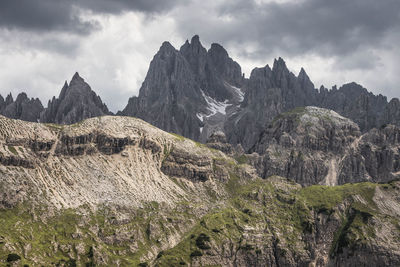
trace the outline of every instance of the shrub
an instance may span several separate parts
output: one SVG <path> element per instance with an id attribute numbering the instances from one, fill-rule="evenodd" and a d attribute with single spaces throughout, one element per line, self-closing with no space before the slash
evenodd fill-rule
<path id="1" fill-rule="evenodd" d="M 12 253 L 10 254 L 9 254 L 7 258 L 7 262 L 11 262 L 20 260 L 21 258 L 19 255 Z"/>
<path id="2" fill-rule="evenodd" d="M 196 246 L 201 249 L 206 250 L 206 249 L 210 249 L 210 246 L 205 243 L 210 241 L 210 237 L 203 233 L 202 233 L 197 237 L 196 242 Z"/>
<path id="3" fill-rule="evenodd" d="M 197 250 L 196 250 L 194 251 L 190 254 L 190 256 L 191 258 L 196 257 L 202 256 L 203 255 L 201 251 Z"/>

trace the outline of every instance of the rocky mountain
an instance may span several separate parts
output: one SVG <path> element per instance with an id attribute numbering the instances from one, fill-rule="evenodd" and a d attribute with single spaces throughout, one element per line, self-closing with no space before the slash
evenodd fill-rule
<path id="1" fill-rule="evenodd" d="M 48 102 L 48 107 L 40 114 L 40 121 L 43 122 L 63 124 L 70 124 L 75 123 L 87 118 L 111 114 L 106 106 L 101 99 L 79 75 L 78 73 L 75 73 L 69 85 L 66 81 L 58 98 L 53 97 L 53 99 Z"/>
<path id="2" fill-rule="evenodd" d="M 164 42 L 152 61 L 138 96 L 130 98 L 127 107 L 116 116 L 111 116 L 106 106 L 85 81 L 76 73 L 69 84 L 65 83 L 58 98 L 53 97 L 45 110 L 38 99 L 29 99 L 25 93 L 0 99 L 0 137 L 0 265 L 11 266 L 312 266 L 400 266 L 400 101 L 371 93 L 356 83 L 345 84 L 338 89 L 316 89 L 303 68 L 298 75 L 291 73 L 282 58 L 275 60 L 272 67 L 255 68 L 246 80 L 240 67 L 220 44 L 212 44 L 208 50 L 203 47 L 197 35 L 177 50 L 170 43 Z"/>
<path id="3" fill-rule="evenodd" d="M 304 70 L 302 69 L 298 77 L 297 77 L 287 69 L 286 65 L 282 58 L 274 61 L 272 70 L 268 65 L 263 68 L 257 68 L 252 71 L 248 83 L 246 83 L 246 93 L 240 107 L 240 110 L 233 114 L 227 121 L 225 128 L 229 142 L 234 143 L 240 143 L 245 149 L 249 149 L 255 142 L 268 123 L 279 114 L 297 107 L 312 105 L 316 100 L 317 93 Z"/>
<path id="4" fill-rule="evenodd" d="M 398 99 L 393 99 L 389 104 L 387 98 L 381 95 L 374 95 L 361 86 L 355 83 L 346 84 L 338 89 L 335 87 L 329 90 L 322 87 L 318 90 L 316 89 L 303 68 L 297 77 L 293 73 L 289 71 L 283 59 L 275 60 L 272 70 L 268 65 L 263 68 L 257 68 L 253 70 L 245 89 L 246 94 L 239 110 L 226 120 L 225 129 L 229 143 L 240 143 L 247 150 L 253 146 L 266 126 L 278 115 L 283 112 L 287 112 L 297 107 L 314 106 L 330 109 L 335 111 L 341 115 L 352 120 L 358 124 L 363 133 L 373 128 L 381 126 L 388 123 L 399 125 Z"/>
<path id="5" fill-rule="evenodd" d="M 395 266 L 400 264 L 400 214 L 399 203 L 400 183 L 396 181 L 379 184 L 368 182 L 331 187 L 319 185 L 304 187 L 290 180 L 275 175 L 262 180 L 253 166 L 247 164 L 244 155 L 229 152 L 232 156 L 178 135 L 165 132 L 139 119 L 127 117 L 107 116 L 88 119 L 73 125 L 64 125 L 33 123 L 10 119 L 0 116 L 0 190 L 0 264 L 15 266 L 207 266 L 353 266 L 358 265 Z M 263 145 L 288 143 L 292 134 L 295 149 L 306 147 L 316 150 L 328 150 L 338 154 L 360 136 L 357 125 L 333 112 L 307 107 L 300 118 L 305 123 L 315 123 L 310 133 L 319 134 L 314 138 L 305 139 L 306 133 L 300 133 L 296 136 L 289 130 L 297 126 L 295 117 L 276 120 L 276 129 L 284 129 L 289 132 L 286 137 Z M 390 156 L 387 146 L 395 146 L 399 143 L 396 127 L 388 126 L 361 137 L 358 148 L 366 151 L 363 155 Z M 209 146 L 225 143 L 224 133 L 215 133 L 209 140 Z M 367 152 L 366 143 L 371 143 L 371 153 Z M 325 138 L 329 140 L 324 143 L 316 142 Z M 383 150 L 381 155 L 374 153 Z"/>
<path id="6" fill-rule="evenodd" d="M 274 61 L 272 68 L 268 65 L 253 69 L 249 78 L 245 78 L 238 63 L 233 60 L 222 46 L 214 43 L 207 51 L 201 43 L 199 36 L 195 35 L 189 43 L 188 39 L 177 51 L 169 42 L 164 42 L 150 64 L 149 70 L 137 96 L 130 98 L 127 105 L 118 115 L 138 117 L 162 129 L 205 143 L 214 132 L 224 132 L 227 142 L 235 146 L 239 145 L 248 152 L 255 144 L 266 127 L 280 114 L 298 107 L 313 106 L 329 109 L 357 123 L 362 133 L 389 124 L 400 126 L 400 101 L 396 97 L 389 102 L 385 96 L 373 94 L 359 84 L 351 83 L 343 85 L 339 89 L 335 86 L 329 90 L 324 87 L 316 89 L 303 67 L 297 76 L 289 70 L 284 60 L 280 57 Z M 0 113 L 11 118 L 19 118 L 24 120 L 68 124 L 75 123 L 87 118 L 111 114 L 106 106 L 79 75 L 75 74 L 69 85 L 66 82 L 58 98 L 53 97 L 43 112 L 39 100 L 28 100 L 25 94 L 21 96 L 17 103 L 11 104 L 12 98 L 4 99 L 0 97 Z"/>
<path id="7" fill-rule="evenodd" d="M 20 93 L 15 100 L 15 102 L 10 92 L 5 99 L 0 95 L 0 114 L 10 118 L 17 119 L 21 119 L 21 120 L 34 122 L 38 121 L 40 114 L 44 109 L 41 102 L 38 98 L 34 99 L 34 98 L 29 99 L 25 93 Z"/>
<path id="8" fill-rule="evenodd" d="M 47 108 L 44 108 L 41 102 L 38 98 L 34 99 L 34 98 L 29 99 L 25 93 L 20 93 L 14 101 L 11 93 L 4 99 L 0 94 L 0 114 L 9 118 L 18 119 L 26 121 L 35 122 L 39 121 L 48 123 L 69 124 L 73 124 L 88 118 L 99 116 L 112 114 L 108 109 L 101 99 L 79 75 L 78 73 L 75 73 L 69 85 L 66 81 L 58 98 L 54 97 L 48 104 Z"/>
<path id="9" fill-rule="evenodd" d="M 144 82 L 139 92 L 139 96 L 131 98 L 123 111 L 118 114 L 138 117 L 164 130 L 176 133 L 192 139 L 204 142 L 215 131 L 222 130 L 227 114 L 232 113 L 241 100 L 243 93 L 240 88 L 244 81 L 239 64 L 233 61 L 223 47 L 214 43 L 208 51 L 202 45 L 198 36 L 194 36 L 191 40 L 186 42 L 178 51 L 170 43 L 165 42 L 153 59 Z"/>
<path id="10" fill-rule="evenodd" d="M 297 107 L 314 106 L 330 109 L 352 120 L 358 124 L 362 132 L 387 124 L 400 125 L 399 100 L 395 98 L 388 103 L 387 98 L 381 95 L 374 95 L 361 86 L 355 83 L 346 84 L 338 89 L 334 87 L 329 90 L 323 87 L 317 90 L 303 68 L 297 76 L 291 72 L 282 58 L 276 59 L 272 67 L 255 68 L 248 79 L 244 78 L 239 64 L 232 60 L 224 48 L 218 44 L 212 44 L 209 50 L 204 49 L 197 34 L 190 42 L 186 41 L 179 51 L 174 48 L 168 43 L 164 43 L 150 65 L 149 71 L 137 97 L 131 98 L 125 108 L 119 115 L 136 116 L 162 129 L 176 133 L 205 143 L 213 132 L 223 131 L 229 143 L 235 145 L 240 144 L 245 150 L 249 150 L 255 143 L 268 124 L 280 113 L 289 111 Z"/>
<path id="11" fill-rule="evenodd" d="M 374 129 L 362 134 L 357 124 L 333 111 L 315 107 L 303 107 L 281 114 L 270 123 L 263 132 L 251 151 L 257 153 L 247 156 L 256 168 L 260 176 L 265 178 L 274 175 L 284 176 L 306 186 L 316 184 L 334 185 L 357 182 L 385 182 L 400 179 L 400 157 L 399 134 L 400 128 L 392 125 L 383 126 L 378 129 Z"/>

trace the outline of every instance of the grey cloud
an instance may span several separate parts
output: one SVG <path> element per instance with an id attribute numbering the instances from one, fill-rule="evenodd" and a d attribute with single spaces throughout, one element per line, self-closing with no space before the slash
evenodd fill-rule
<path id="1" fill-rule="evenodd" d="M 71 1 L 57 0 L 42 0 L 38 1 L 24 0 L 14 1 L 16 0 L 2 0 L 0 3 L 0 27 L 11 29 L 20 29 L 28 31 L 61 31 L 74 32 L 80 34 L 86 34 L 96 28 L 96 22 L 82 21 L 79 16 L 79 14 L 73 6 Z"/>
<path id="2" fill-rule="evenodd" d="M 139 11 L 147 13 L 163 12 L 174 8 L 174 7 L 184 3 L 185 0 L 126 0 L 87 0 L 77 1 L 74 3 L 78 6 L 91 10 L 95 12 L 104 13 L 122 13 L 128 11 Z"/>
<path id="3" fill-rule="evenodd" d="M 194 32 L 199 32 L 208 39 L 223 39 L 222 42 L 229 43 L 234 42 L 238 43 L 255 42 L 259 46 L 253 52 L 247 55 L 254 58 L 279 51 L 284 51 L 288 54 L 293 55 L 312 52 L 327 56 L 345 55 L 351 53 L 360 48 L 372 46 L 376 47 L 382 45 L 382 40 L 388 32 L 395 30 L 400 31 L 400 2 L 396 0 L 379 1 L 371 0 L 337 0 L 333 1 L 323 0 L 309 0 L 280 3 L 270 2 L 258 4 L 254 1 L 247 1 L 229 0 L 218 6 L 214 13 L 210 12 L 209 16 L 201 17 L 183 16 L 178 24 L 182 32 L 187 35 Z M 211 23 L 217 26 L 210 31 Z"/>
<path id="4" fill-rule="evenodd" d="M 131 1 L 127 0 L 42 0 L 38 1 L 28 0 L 0 0 L 0 27 L 10 29 L 14 29 L 28 31 L 53 31 L 68 32 L 82 35 L 87 34 L 94 30 L 100 29 L 96 21 L 86 21 L 81 19 L 80 10 L 89 10 L 95 13 L 110 14 L 116 14 L 131 11 L 138 11 L 150 14 L 166 11 L 183 2 L 183 0 L 135 0 Z"/>

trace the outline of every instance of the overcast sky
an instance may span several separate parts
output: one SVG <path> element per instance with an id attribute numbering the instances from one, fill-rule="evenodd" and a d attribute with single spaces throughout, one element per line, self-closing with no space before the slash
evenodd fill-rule
<path id="1" fill-rule="evenodd" d="M 31 97 L 39 97 L 45 106 L 53 95 L 58 96 L 64 81 L 69 80 L 76 71 L 90 84 L 112 111 L 122 110 L 130 96 L 137 95 L 151 60 L 163 41 L 169 41 L 178 49 L 187 40 L 197 33 L 206 49 L 215 41 L 225 47 L 232 58 L 240 64 L 247 78 L 253 68 L 272 64 L 274 58 L 283 57 L 289 67 L 296 75 L 303 66 L 316 87 L 338 85 L 355 80 L 374 93 L 381 93 L 391 98 L 400 96 L 400 0 L 250 0 L 204 0 L 200 1 L 182 0 L 0 0 L 0 94 L 4 96 L 10 92 L 15 96 L 23 90 Z"/>

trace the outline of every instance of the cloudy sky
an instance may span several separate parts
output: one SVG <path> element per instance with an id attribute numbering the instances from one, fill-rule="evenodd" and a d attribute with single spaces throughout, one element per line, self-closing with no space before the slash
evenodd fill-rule
<path id="1" fill-rule="evenodd" d="M 252 68 L 272 64 L 273 59 L 282 56 L 289 67 L 296 75 L 303 66 L 316 86 L 324 85 L 329 88 L 333 85 L 356 81 L 375 93 L 381 93 L 391 98 L 400 96 L 400 0 L 246 0 L 204 0 L 200 1 L 188 0 L 0 0 L 0 93 L 4 96 L 10 92 L 15 96 L 23 90 L 33 97 L 39 97 L 46 107 L 48 99 L 58 94 L 65 80 L 70 80 L 76 70 L 102 98 L 112 111 L 123 109 L 129 97 L 137 94 L 151 60 L 163 41 L 169 40 L 177 49 L 187 40 L 197 33 L 206 49 L 214 42 L 220 43 L 227 49 L 231 57 L 239 63 L 247 78 Z"/>

